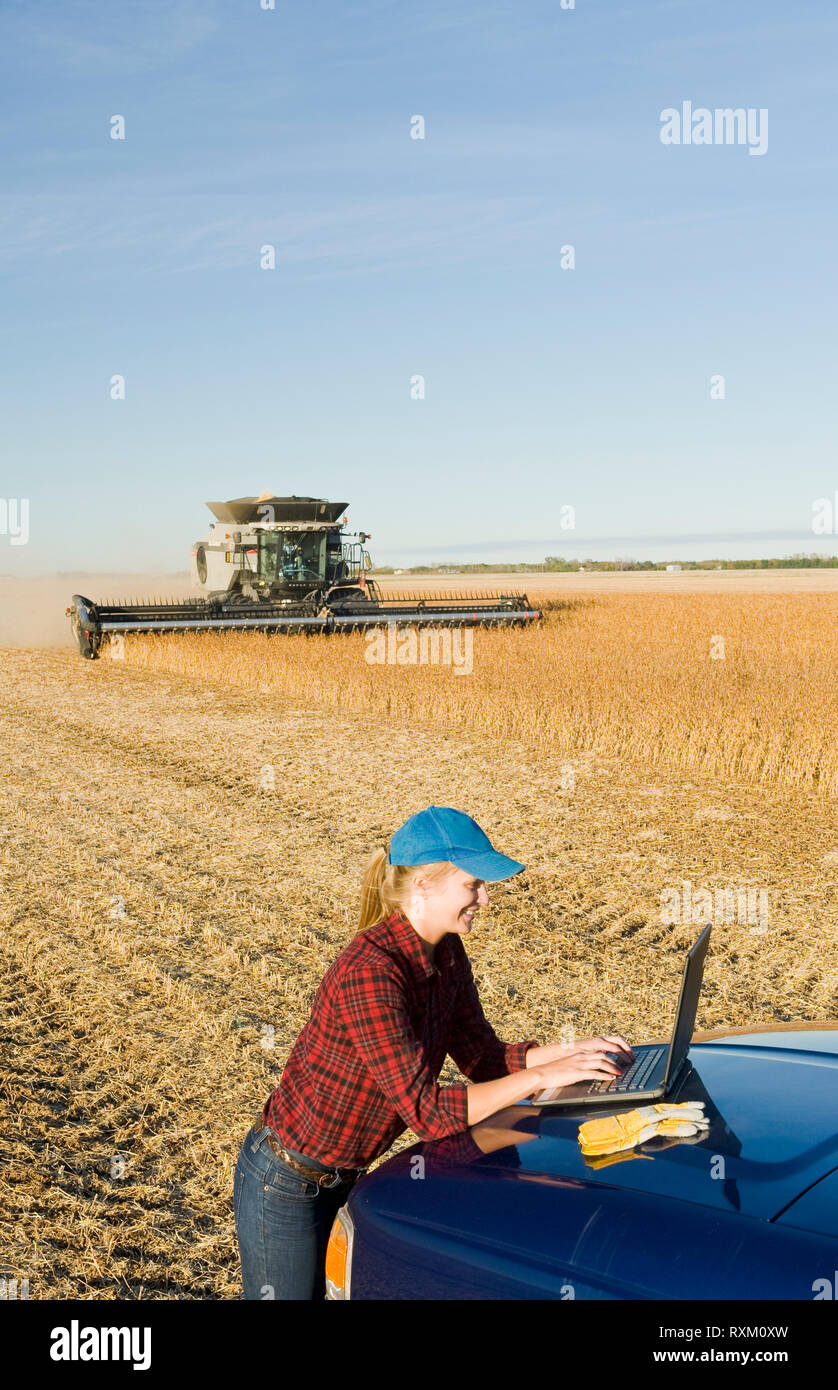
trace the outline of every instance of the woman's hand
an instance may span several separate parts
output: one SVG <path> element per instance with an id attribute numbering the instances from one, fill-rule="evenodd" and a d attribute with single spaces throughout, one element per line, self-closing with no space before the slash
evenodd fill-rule
<path id="1" fill-rule="evenodd" d="M 608 1080 L 620 1075 L 620 1067 L 616 1065 L 605 1049 L 595 1050 L 590 1047 L 572 1051 L 556 1060 L 538 1064 L 538 1073 L 543 1079 L 543 1086 L 547 1088 L 564 1086 L 587 1080 L 595 1081 Z"/>
<path id="2" fill-rule="evenodd" d="M 572 1045 L 575 1050 L 592 1051 L 608 1050 L 624 1054 L 626 1063 L 634 1060 L 634 1054 L 628 1042 L 619 1035 L 599 1035 L 592 1038 L 577 1041 Z"/>
<path id="3" fill-rule="evenodd" d="M 634 1055 L 628 1042 L 619 1035 L 599 1035 L 592 1038 L 577 1040 L 571 1043 L 561 1043 L 531 1048 L 526 1052 L 526 1067 L 540 1067 L 555 1061 L 567 1058 L 577 1052 L 597 1052 L 610 1051 L 624 1054 L 626 1063 L 633 1060 Z"/>

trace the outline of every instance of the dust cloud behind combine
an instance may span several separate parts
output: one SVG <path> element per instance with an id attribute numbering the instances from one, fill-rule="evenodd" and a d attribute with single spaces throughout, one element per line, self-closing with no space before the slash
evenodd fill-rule
<path id="1" fill-rule="evenodd" d="M 4 575 L 0 579 L 0 647 L 58 648 L 74 643 L 65 611 L 73 595 L 79 593 L 99 602 L 161 597 L 184 598 L 194 596 L 187 572 L 156 575 L 68 573 L 28 578 L 20 578 Z"/>

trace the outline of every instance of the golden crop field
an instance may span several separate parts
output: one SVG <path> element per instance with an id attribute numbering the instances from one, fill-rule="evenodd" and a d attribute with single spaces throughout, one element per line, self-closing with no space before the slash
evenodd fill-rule
<path id="1" fill-rule="evenodd" d="M 467 945 L 487 1013 L 502 1038 L 551 1040 L 616 1028 L 637 1043 L 658 1037 L 672 1019 L 682 952 L 698 931 L 689 915 L 673 923 L 661 907 L 674 894 L 765 895 L 760 920 L 716 919 L 697 1024 L 704 1029 L 837 1017 L 838 888 L 834 680 L 838 597 L 834 592 L 575 590 L 548 591 L 556 604 L 539 630 L 474 633 L 472 670 L 368 662 L 365 637 L 125 639 L 123 658 L 83 662 L 72 647 L 4 648 L 0 733 L 6 770 L 0 844 L 3 914 L 0 1217 L 3 1278 L 27 1279 L 30 1298 L 231 1299 L 241 1297 L 232 1213 L 232 1170 L 241 1140 L 277 1079 L 324 970 L 353 934 L 364 861 L 408 815 L 430 803 L 457 806 L 477 818 L 499 848 L 527 863 L 523 876 L 490 887 L 491 906 L 478 916 Z"/>
<path id="2" fill-rule="evenodd" d="M 622 594 L 547 600 L 543 622 L 523 630 L 479 629 L 473 633 L 468 661 L 464 633 L 452 637 L 452 657 L 463 670 L 444 664 L 441 646 L 410 652 L 409 635 L 382 643 L 379 661 L 369 634 L 337 635 L 330 643 L 300 635 L 277 640 L 257 633 L 126 637 L 123 658 L 133 667 L 182 674 L 262 693 L 272 691 L 332 708 L 367 711 L 407 725 L 482 731 L 502 740 L 514 735 L 535 746 L 609 754 L 678 770 L 701 770 L 760 783 L 812 788 L 832 797 L 838 792 L 838 595 Z"/>

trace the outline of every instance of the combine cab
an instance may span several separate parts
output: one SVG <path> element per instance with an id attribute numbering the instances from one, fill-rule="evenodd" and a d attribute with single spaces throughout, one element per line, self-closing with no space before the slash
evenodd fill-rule
<path id="1" fill-rule="evenodd" d="M 371 561 L 365 546 L 367 533 L 347 534 L 342 516 L 348 504 L 304 497 L 278 498 L 265 493 L 259 497 L 207 503 L 215 518 L 206 537 L 192 546 L 191 581 L 201 596 L 189 601 L 100 604 L 75 594 L 67 611 L 81 655 L 95 658 L 105 637 L 129 633 L 228 630 L 259 630 L 269 632 L 332 632 L 393 622 L 401 626 L 523 625 L 542 616 L 530 607 L 526 595 L 440 595 L 402 599 L 382 594 L 367 574 Z"/>

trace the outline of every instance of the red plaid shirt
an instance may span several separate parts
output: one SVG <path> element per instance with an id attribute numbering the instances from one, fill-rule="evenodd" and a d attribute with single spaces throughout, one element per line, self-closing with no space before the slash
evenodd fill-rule
<path id="1" fill-rule="evenodd" d="M 419 935 L 399 911 L 358 934 L 327 970 L 316 994 L 309 1019 L 293 1047 L 278 1085 L 263 1108 L 263 1120 L 288 1148 L 338 1168 L 364 1168 L 383 1153 L 408 1126 L 423 1140 L 439 1139 L 468 1129 L 467 1084 L 439 1086 L 437 1080 L 447 1053 L 469 1080 L 483 1083 L 526 1067 L 526 1054 L 534 1040 L 509 1045 L 499 1040 L 484 1015 L 462 939 L 448 932 L 436 946 L 433 961 L 428 958 Z"/>

